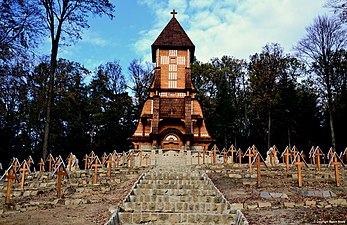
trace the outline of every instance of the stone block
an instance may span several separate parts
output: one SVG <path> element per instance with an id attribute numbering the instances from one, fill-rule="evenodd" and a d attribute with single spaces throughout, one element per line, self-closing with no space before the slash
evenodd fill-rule
<path id="1" fill-rule="evenodd" d="M 288 197 L 286 193 L 282 193 L 282 194 L 281 198 L 286 199 L 288 199 Z"/>
<path id="2" fill-rule="evenodd" d="M 272 206 L 270 202 L 258 202 L 258 207 L 261 208 L 270 208 Z"/>
<path id="3" fill-rule="evenodd" d="M 284 193 L 272 192 L 271 191 L 270 196 L 273 198 L 281 198 L 283 194 Z"/>
<path id="4" fill-rule="evenodd" d="M 31 191 L 24 191 L 23 196 L 23 197 L 27 197 L 31 196 Z"/>
<path id="5" fill-rule="evenodd" d="M 294 208 L 295 207 L 295 203 L 293 202 L 284 202 L 284 207 L 289 208 Z"/>
<path id="6" fill-rule="evenodd" d="M 347 204 L 347 200 L 342 198 L 338 198 L 340 199 L 337 199 L 337 205 L 344 206 L 346 206 Z"/>
<path id="7" fill-rule="evenodd" d="M 250 210 L 254 210 L 254 209 L 258 208 L 258 204 L 247 204 L 246 207 L 246 209 Z"/>
<path id="8" fill-rule="evenodd" d="M 244 208 L 244 207 L 243 203 L 234 203 L 232 204 L 231 205 L 231 210 L 243 210 Z"/>
<path id="9" fill-rule="evenodd" d="M 322 193 L 322 197 L 331 197 L 330 191 L 323 191 Z"/>
<path id="10" fill-rule="evenodd" d="M 295 205 L 297 207 L 304 207 L 305 206 L 305 202 L 296 202 Z"/>
<path id="11" fill-rule="evenodd" d="M 260 197 L 267 199 L 270 199 L 271 197 L 269 192 L 261 192 L 260 195 Z"/>
<path id="12" fill-rule="evenodd" d="M 311 197 L 316 196 L 316 195 L 315 191 L 305 191 L 301 194 L 303 194 L 303 196 L 307 197 Z"/>
<path id="13" fill-rule="evenodd" d="M 305 200 L 305 205 L 308 206 L 315 206 L 316 205 L 316 201 L 312 200 L 307 200 L 306 202 Z"/>
<path id="14" fill-rule="evenodd" d="M 239 179 L 243 177 L 242 176 L 241 174 L 229 174 L 230 179 L 231 178 L 235 178 Z"/>

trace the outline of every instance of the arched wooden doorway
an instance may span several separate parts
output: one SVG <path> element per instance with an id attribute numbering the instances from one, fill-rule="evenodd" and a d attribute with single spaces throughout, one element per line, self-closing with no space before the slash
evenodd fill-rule
<path id="1" fill-rule="evenodd" d="M 182 138 L 181 140 L 181 136 L 182 136 L 178 130 L 174 129 L 169 129 L 161 133 L 161 140 L 160 147 L 163 149 L 177 149 L 181 150 L 184 145 Z"/>

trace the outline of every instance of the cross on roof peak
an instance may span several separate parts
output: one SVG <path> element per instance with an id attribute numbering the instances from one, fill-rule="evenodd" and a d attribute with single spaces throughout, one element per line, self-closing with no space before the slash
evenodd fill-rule
<path id="1" fill-rule="evenodd" d="M 174 8 L 172 12 L 169 13 L 173 15 L 173 18 L 175 18 L 175 16 L 177 13 L 175 10 Z"/>

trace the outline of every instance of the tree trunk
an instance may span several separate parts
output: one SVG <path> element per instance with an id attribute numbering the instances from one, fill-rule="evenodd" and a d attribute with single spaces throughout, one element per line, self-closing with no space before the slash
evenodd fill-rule
<path id="1" fill-rule="evenodd" d="M 336 150 L 336 144 L 334 127 L 333 118 L 333 111 L 332 94 L 332 90 L 330 81 L 331 81 L 330 77 L 330 73 L 329 73 L 328 69 L 325 69 L 325 73 L 326 79 L 325 81 L 327 86 L 327 91 L 328 105 L 329 121 L 331 136 L 331 141 L 333 149 Z M 327 65 L 326 68 L 328 67 Z"/>
<path id="2" fill-rule="evenodd" d="M 44 161 L 47 158 L 48 154 L 48 148 L 50 131 L 51 117 L 52 108 L 54 100 L 54 84 L 55 72 L 57 65 L 58 44 L 58 40 L 53 40 L 52 43 L 51 57 L 50 66 L 50 75 L 48 92 L 48 96 L 46 110 L 46 117 L 44 131 L 43 152 L 43 157 Z"/>
<path id="3" fill-rule="evenodd" d="M 329 121 L 331 134 L 331 138 L 333 149 L 336 150 L 336 145 L 335 134 L 334 130 L 333 117 L 333 111 L 329 106 Z"/>

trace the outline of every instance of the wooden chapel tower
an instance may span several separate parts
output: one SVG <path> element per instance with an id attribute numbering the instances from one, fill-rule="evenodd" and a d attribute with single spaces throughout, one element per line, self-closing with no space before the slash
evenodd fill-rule
<path id="1" fill-rule="evenodd" d="M 157 149 L 198 150 L 207 149 L 213 140 L 210 136 L 206 128 L 200 104 L 195 98 L 195 88 L 192 83 L 191 76 L 191 67 L 190 65 L 194 58 L 195 46 L 175 17 L 176 11 L 170 12 L 173 16 L 151 47 L 152 53 L 152 60 L 156 65 L 154 72 L 154 78 L 150 87 L 150 97 L 145 103 L 142 110 L 136 131 L 129 139 L 133 144 L 135 149 L 149 150 Z"/>

